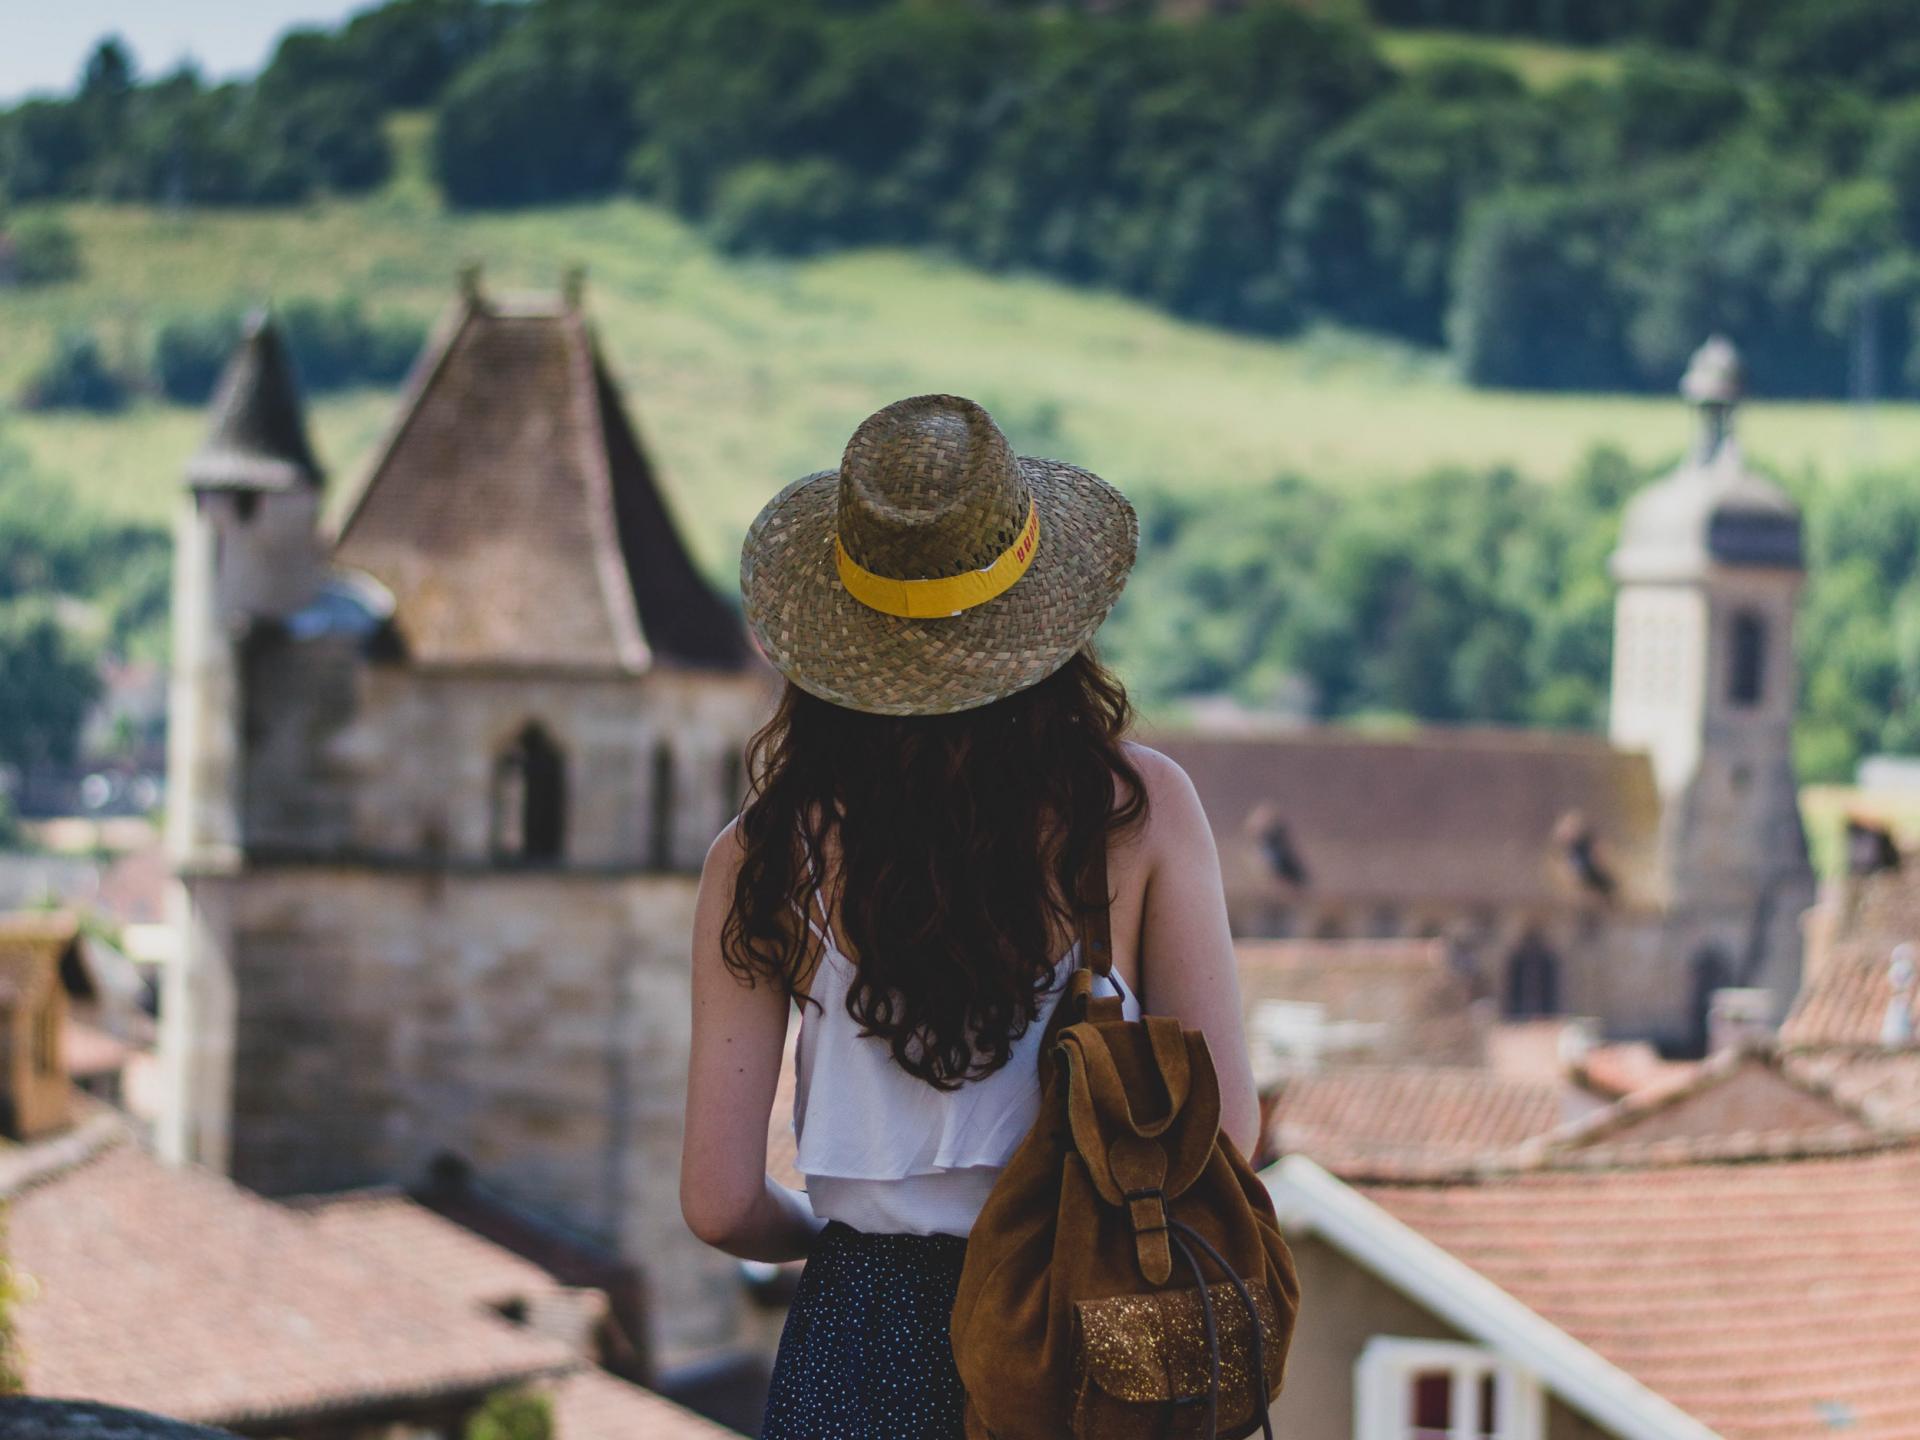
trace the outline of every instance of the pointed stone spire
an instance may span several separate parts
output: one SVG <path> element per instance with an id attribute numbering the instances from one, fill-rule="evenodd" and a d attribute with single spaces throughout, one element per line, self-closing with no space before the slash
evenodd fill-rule
<path id="1" fill-rule="evenodd" d="M 1717 566 L 1799 570 L 1803 565 L 1801 520 L 1797 506 L 1779 486 L 1746 465 L 1734 429 L 1733 416 L 1745 392 L 1744 367 L 1736 347 L 1725 336 L 1715 335 L 1695 352 L 1679 389 L 1699 414 L 1697 437 L 1685 461 L 1669 476 L 1638 494 L 1623 514 L 1620 544 L 1613 558 L 1613 573 L 1621 582 L 1695 580 Z"/>
<path id="2" fill-rule="evenodd" d="M 208 436 L 186 465 L 186 479 L 192 488 L 279 491 L 323 484 L 323 474 L 308 440 L 303 407 L 289 356 L 277 327 L 264 312 L 256 312 L 248 321 L 243 339 L 227 366 L 211 406 Z"/>
<path id="3" fill-rule="evenodd" d="M 1700 425 L 1695 453 L 1695 463 L 1704 464 L 1715 458 L 1732 433 L 1733 413 L 1744 393 L 1744 368 L 1735 345 L 1723 335 L 1714 335 L 1695 352 L 1681 384 L 1681 394 L 1696 406 L 1700 414 Z"/>

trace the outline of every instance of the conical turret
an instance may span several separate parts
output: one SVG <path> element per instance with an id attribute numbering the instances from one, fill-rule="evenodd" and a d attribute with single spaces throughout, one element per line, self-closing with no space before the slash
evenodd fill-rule
<path id="1" fill-rule="evenodd" d="M 256 312 L 249 320 L 241 343 L 228 364 L 211 405 L 211 422 L 206 439 L 186 464 L 186 481 L 195 489 L 277 491 L 320 486 L 324 476 L 311 447 L 291 359 L 278 328 L 264 312 Z"/>

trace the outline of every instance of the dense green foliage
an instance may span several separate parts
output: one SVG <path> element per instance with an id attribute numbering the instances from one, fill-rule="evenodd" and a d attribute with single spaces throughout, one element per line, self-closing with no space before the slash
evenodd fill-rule
<path id="1" fill-rule="evenodd" d="M 464 1431 L 464 1440 L 553 1440 L 554 1426 L 551 1399 L 545 1394 L 523 1389 L 497 1391 L 489 1396 L 468 1421 Z"/>
<path id="2" fill-rule="evenodd" d="M 160 528 L 111 522 L 76 507 L 63 489 L 30 475 L 16 453 L 0 447 L 0 764 L 27 766 L 71 759 L 83 715 L 98 693 L 97 664 L 100 652 L 157 657 L 163 652 L 170 556 L 168 537 Z"/>
<path id="3" fill-rule="evenodd" d="M 1113 7 L 950 0 L 397 0 L 330 32 L 294 31 L 254 84 L 207 87 L 187 73 L 140 84 L 118 45 L 99 49 L 71 100 L 31 102 L 0 118 L 0 188 L 17 199 L 84 194 L 207 203 L 268 203 L 377 185 L 391 168 L 383 111 L 433 106 L 432 165 L 449 204 L 497 209 L 632 189 L 703 223 L 727 251 L 795 254 L 871 242 L 935 246 L 986 266 L 1030 268 L 1136 295 L 1199 319 L 1276 333 L 1322 318 L 1452 350 L 1471 381 L 1510 388 L 1665 388 L 1704 331 L 1723 328 L 1744 344 L 1760 390 L 1777 394 L 1920 393 L 1920 99 L 1920 34 L 1895 0 L 1376 0 L 1382 21 L 1629 45 L 1609 79 L 1587 74 L 1538 91 L 1496 65 L 1453 58 L 1395 72 L 1363 22 L 1276 0 L 1193 24 L 1157 18 L 1151 3 Z"/>
<path id="4" fill-rule="evenodd" d="M 275 307 L 274 315 L 291 352 L 303 391 L 314 395 L 363 384 L 391 384 L 402 378 L 425 342 L 424 326 L 410 319 L 388 315 L 370 315 L 356 299 L 346 298 L 331 302 L 299 297 Z M 213 314 L 175 317 L 156 326 L 151 350 L 150 379 L 152 387 L 169 400 L 190 404 L 205 403 L 240 337 L 246 317 L 232 309 Z"/>
<path id="5" fill-rule="evenodd" d="M 123 408 L 129 397 L 128 379 L 108 362 L 95 335 L 85 330 L 66 330 L 57 335 L 53 348 L 39 368 L 27 378 L 19 398 L 24 409 L 35 410 L 67 409 L 106 412 Z"/>
<path id="6" fill-rule="evenodd" d="M 1102 641 L 1150 706 L 1196 693 L 1226 693 L 1248 706 L 1313 719 L 1396 719 L 1599 728 L 1606 717 L 1614 592 L 1606 564 L 1625 500 L 1653 476 L 1602 450 L 1564 485 L 1547 489 L 1503 472 L 1438 472 L 1355 504 L 1291 479 L 1233 503 L 1153 497 L 1142 508 L 1141 560 Z M 1861 755 L 1920 751 L 1920 492 L 1890 477 L 1866 477 L 1806 492 L 1810 576 L 1801 619 L 1802 700 L 1797 740 L 1804 779 L 1845 780 Z"/>
<path id="7" fill-rule="evenodd" d="M 52 215 L 37 214 L 11 222 L 0 214 L 0 289 L 10 285 L 26 288 L 57 284 L 76 278 L 84 271 L 79 243 L 71 228 Z"/>

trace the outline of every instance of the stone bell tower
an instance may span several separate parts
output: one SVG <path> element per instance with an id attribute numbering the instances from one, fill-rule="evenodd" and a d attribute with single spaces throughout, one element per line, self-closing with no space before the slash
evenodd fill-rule
<path id="1" fill-rule="evenodd" d="M 1815 888 L 1800 819 L 1791 741 L 1798 681 L 1793 635 L 1795 605 L 1804 574 L 1800 514 L 1788 495 L 1746 465 L 1733 429 L 1744 378 L 1737 351 L 1718 336 L 1698 350 L 1680 388 L 1698 412 L 1697 439 L 1682 466 L 1630 502 L 1612 565 L 1617 583 L 1610 733 L 1615 745 L 1649 752 L 1663 801 L 1663 848 L 1671 911 L 1665 947 L 1672 993 L 1661 1009 L 1671 1016 L 1669 1044 L 1693 1050 L 1703 1046 L 1712 991 L 1737 985 L 1770 990 L 1774 1019 L 1783 1014 L 1799 986 L 1799 916 L 1812 901 Z"/>
<path id="2" fill-rule="evenodd" d="M 167 852 L 175 878 L 168 906 L 185 958 L 166 975 L 161 1042 L 162 1067 L 169 1096 L 156 1138 L 163 1157 L 224 1165 L 227 1153 L 233 992 L 228 963 L 232 887 L 242 856 L 245 761 L 243 670 L 248 639 L 258 621 L 283 619 L 308 603 L 321 576 L 318 524 L 323 478 L 310 444 L 290 358 L 271 320 L 256 314 L 222 377 L 205 441 L 188 462 L 175 528 L 169 711 Z"/>

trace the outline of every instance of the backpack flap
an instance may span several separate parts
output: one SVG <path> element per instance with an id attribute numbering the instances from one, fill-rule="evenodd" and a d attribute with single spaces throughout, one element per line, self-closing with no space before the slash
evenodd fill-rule
<path id="1" fill-rule="evenodd" d="M 1167 1237 L 1167 1205 L 1196 1182 L 1213 1152 L 1219 1125 L 1218 1081 L 1201 1035 L 1183 1032 L 1177 1021 L 1156 1016 L 1139 1023 L 1071 1026 L 1060 1037 L 1067 1078 L 1067 1109 L 1072 1140 L 1103 1203 L 1126 1212 L 1133 1227 L 1141 1276 L 1152 1285 L 1166 1284 L 1172 1273 L 1172 1256 Z"/>
<path id="2" fill-rule="evenodd" d="M 1075 1371 L 1079 1386 L 1074 1409 L 1074 1436 L 1108 1440 L 1245 1435 L 1258 1428 L 1248 1314 L 1233 1287 L 1223 1281 L 1207 1287 L 1216 1319 L 1220 1359 L 1217 1431 L 1209 1432 L 1205 1419 L 1211 1372 L 1198 1289 L 1173 1290 L 1076 1302 L 1074 1325 Z M 1285 1357 L 1276 1310 L 1265 1286 L 1250 1286 L 1261 1327 L 1266 1375 L 1257 1392 L 1262 1401 L 1278 1388 Z"/>

